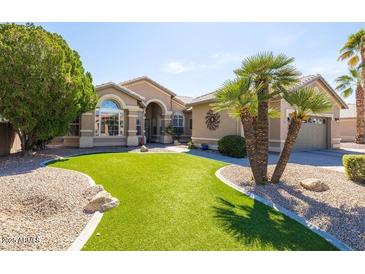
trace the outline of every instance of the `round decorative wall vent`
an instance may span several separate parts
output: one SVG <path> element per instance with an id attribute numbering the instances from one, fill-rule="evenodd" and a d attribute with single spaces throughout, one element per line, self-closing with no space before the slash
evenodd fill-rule
<path id="1" fill-rule="evenodd" d="M 206 115 L 205 120 L 206 125 L 209 130 L 214 130 L 218 128 L 219 127 L 220 119 L 220 115 L 219 113 L 215 113 L 211 110 L 209 110 Z"/>

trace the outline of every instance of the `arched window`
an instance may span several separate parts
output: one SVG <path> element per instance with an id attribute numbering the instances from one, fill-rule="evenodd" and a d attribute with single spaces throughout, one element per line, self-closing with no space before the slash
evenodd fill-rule
<path id="1" fill-rule="evenodd" d="M 124 112 L 120 107 L 118 103 L 112 100 L 105 100 L 100 104 L 100 108 L 95 109 L 95 136 L 117 136 L 124 135 Z"/>
<path id="2" fill-rule="evenodd" d="M 173 115 L 173 127 L 175 132 L 178 133 L 182 134 L 184 131 L 184 117 L 182 112 L 175 112 Z"/>

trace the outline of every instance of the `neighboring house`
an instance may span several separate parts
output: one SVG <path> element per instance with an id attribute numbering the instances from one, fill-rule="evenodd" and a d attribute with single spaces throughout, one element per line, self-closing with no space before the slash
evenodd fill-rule
<path id="1" fill-rule="evenodd" d="M 356 105 L 354 104 L 348 104 L 348 109 L 345 109 L 341 110 L 340 115 L 340 130 L 341 140 L 344 142 L 353 142 L 355 141 L 356 129 Z"/>
<path id="2" fill-rule="evenodd" d="M 0 156 L 9 155 L 7 154 L 18 152 L 21 150 L 21 144 L 20 139 L 18 135 L 14 130 L 10 123 L 0 117 Z"/>
<path id="3" fill-rule="evenodd" d="M 99 98 L 96 109 L 92 111 L 82 114 L 80 118 L 70 125 L 70 130 L 68 136 L 62 137 L 64 146 L 88 147 L 103 146 L 135 146 L 141 143 L 143 136 L 145 142 L 172 143 L 172 136 L 166 133 L 165 129 L 170 125 L 180 134 L 181 140 L 189 140 L 191 136 L 191 110 L 186 108 L 186 103 L 190 102 L 192 98 L 186 97 L 180 97 L 170 90 L 160 84 L 145 76 L 120 83 L 119 84 L 111 82 L 96 86 L 96 91 Z"/>
<path id="4" fill-rule="evenodd" d="M 319 74 L 302 77 L 299 83 L 294 89 L 306 86 L 312 86 L 328 95 L 333 105 L 331 111 L 319 115 L 311 116 L 303 125 L 301 129 L 294 148 L 296 150 L 309 150 L 333 148 L 339 148 L 341 139 L 339 118 L 341 109 L 346 109 L 347 105 L 323 78 Z M 232 119 L 225 110 L 217 115 L 212 114 L 210 104 L 215 101 L 215 91 L 196 98 L 188 105 L 192 107 L 192 118 L 193 122 L 192 135 L 192 141 L 197 145 L 204 143 L 208 144 L 211 148 L 216 149 L 218 140 L 226 135 L 239 135 L 243 136 L 243 129 L 239 119 Z M 274 108 L 280 111 L 281 117 L 277 119 L 270 119 L 269 124 L 269 150 L 275 152 L 281 152 L 287 135 L 288 128 L 289 114 L 293 111 L 288 103 L 283 98 L 278 98 L 270 101 L 270 107 Z"/>

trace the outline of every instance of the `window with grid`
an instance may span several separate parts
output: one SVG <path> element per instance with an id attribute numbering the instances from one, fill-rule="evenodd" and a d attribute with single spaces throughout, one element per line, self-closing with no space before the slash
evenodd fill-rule
<path id="1" fill-rule="evenodd" d="M 106 100 L 101 103 L 100 108 L 96 109 L 95 114 L 95 136 L 119 136 L 124 134 L 124 112 L 120 109 L 119 105 L 115 102 L 111 100 Z"/>

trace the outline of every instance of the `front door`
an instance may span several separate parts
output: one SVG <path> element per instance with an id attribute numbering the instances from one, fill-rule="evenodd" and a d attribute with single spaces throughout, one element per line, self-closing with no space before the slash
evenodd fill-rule
<path id="1" fill-rule="evenodd" d="M 149 119 L 145 119 L 145 134 L 147 139 L 146 142 L 151 142 L 150 127 L 150 121 Z"/>

